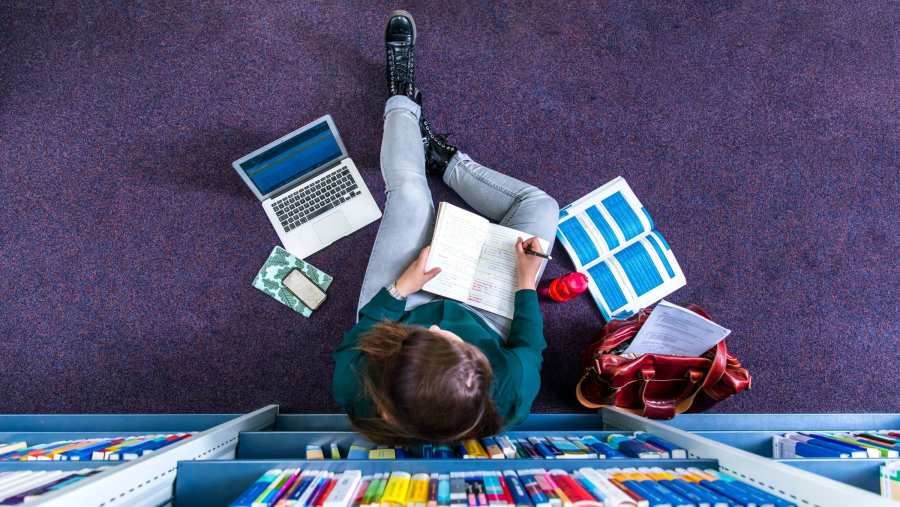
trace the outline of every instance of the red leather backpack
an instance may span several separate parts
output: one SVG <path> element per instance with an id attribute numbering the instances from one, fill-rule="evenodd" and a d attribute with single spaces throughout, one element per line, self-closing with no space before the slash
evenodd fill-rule
<path id="1" fill-rule="evenodd" d="M 733 395 L 751 387 L 751 376 L 734 356 L 728 353 L 724 339 L 700 357 L 688 357 L 652 354 L 644 354 L 633 358 L 620 355 L 613 351 L 623 349 L 637 333 L 650 314 L 651 309 L 647 308 L 626 320 L 612 320 L 603 327 L 600 339 L 586 348 L 582 354 L 584 373 L 576 387 L 576 396 L 581 404 L 592 409 L 612 405 L 654 419 L 669 419 L 682 412 L 700 412 Z M 709 318 L 702 308 L 689 304 L 688 309 L 704 317 Z"/>

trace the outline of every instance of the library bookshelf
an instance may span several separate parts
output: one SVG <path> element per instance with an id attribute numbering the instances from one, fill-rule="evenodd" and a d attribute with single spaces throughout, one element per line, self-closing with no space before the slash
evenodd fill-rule
<path id="1" fill-rule="evenodd" d="M 439 459 L 357 460 L 305 460 L 306 446 L 336 443 L 344 450 L 361 437 L 353 431 L 346 416 L 338 414 L 281 414 L 275 404 L 244 414 L 16 415 L 0 416 L 0 441 L 26 440 L 35 443 L 78 438 L 193 431 L 195 436 L 130 462 L 58 462 L 52 461 L 0 462 L 0 472 L 14 470 L 55 470 L 109 466 L 106 470 L 69 487 L 40 497 L 27 505 L 54 506 L 152 506 L 199 507 L 227 505 L 268 469 L 289 467 L 339 471 L 356 468 L 366 474 L 402 470 L 412 472 L 442 472 L 488 470 L 518 470 L 537 467 L 573 470 L 583 467 L 599 468 L 653 466 L 668 469 L 692 467 L 717 468 L 750 484 L 804 506 L 896 506 L 895 502 L 878 496 L 878 468 L 885 460 L 863 459 L 771 459 L 771 436 L 788 431 L 840 431 L 900 428 L 900 414 L 684 414 L 670 421 L 653 421 L 616 409 L 603 409 L 595 414 L 533 414 L 506 434 L 513 436 L 593 435 L 599 438 L 614 433 L 641 431 L 653 433 L 689 451 L 688 459 L 555 460 L 548 462 L 525 459 L 497 460 Z"/>

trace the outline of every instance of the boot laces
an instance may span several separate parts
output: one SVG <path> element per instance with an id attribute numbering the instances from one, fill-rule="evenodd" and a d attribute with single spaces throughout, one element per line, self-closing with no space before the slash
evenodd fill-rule
<path id="1" fill-rule="evenodd" d="M 431 123 L 427 120 L 423 118 L 423 128 L 425 132 L 425 138 L 430 142 L 435 144 L 440 148 L 444 150 L 454 150 L 455 148 L 448 144 L 448 140 L 450 133 L 444 134 L 438 134 L 433 131 Z"/>
<path id="2" fill-rule="evenodd" d="M 414 51 L 409 47 L 397 47 L 388 45 L 387 50 L 388 66 L 390 77 L 392 93 L 396 94 L 398 90 L 395 89 L 395 84 L 404 83 L 414 83 Z M 406 58 L 402 57 L 405 51 Z"/>

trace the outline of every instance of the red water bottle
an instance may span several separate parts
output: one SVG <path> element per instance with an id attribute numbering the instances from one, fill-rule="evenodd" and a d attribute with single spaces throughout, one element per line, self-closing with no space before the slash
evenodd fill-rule
<path id="1" fill-rule="evenodd" d="M 573 272 L 553 280 L 546 286 L 539 289 L 538 294 L 558 302 L 564 302 L 574 298 L 587 290 L 589 282 L 588 278 L 585 274 L 578 272 Z"/>

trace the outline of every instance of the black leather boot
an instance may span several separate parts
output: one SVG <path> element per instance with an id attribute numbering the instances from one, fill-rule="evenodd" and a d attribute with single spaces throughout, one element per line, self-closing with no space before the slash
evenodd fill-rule
<path id="1" fill-rule="evenodd" d="M 414 72 L 414 51 L 416 35 L 416 29 L 414 21 L 410 13 L 402 10 L 393 11 L 388 21 L 385 33 L 385 43 L 387 56 L 386 69 L 389 95 L 405 95 L 415 99 L 410 93 L 415 93 Z"/>
<path id="2" fill-rule="evenodd" d="M 447 135 L 437 134 L 428 120 L 420 118 L 420 126 L 425 152 L 426 167 L 427 171 L 442 177 L 452 157 L 457 153 L 458 149 L 447 142 Z"/>

